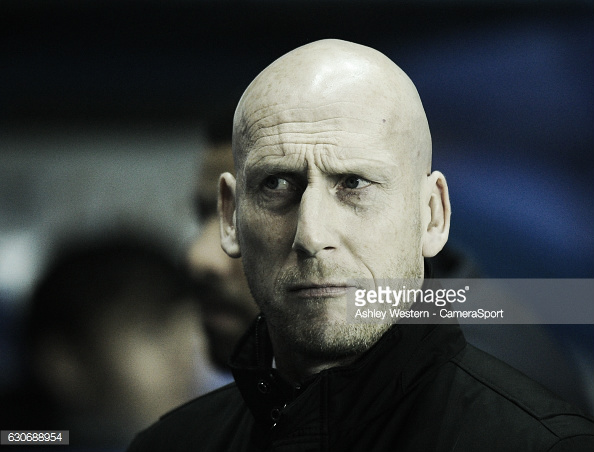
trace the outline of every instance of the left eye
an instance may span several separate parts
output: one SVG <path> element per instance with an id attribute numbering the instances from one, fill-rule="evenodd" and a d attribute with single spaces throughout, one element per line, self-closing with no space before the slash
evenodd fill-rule
<path id="1" fill-rule="evenodd" d="M 359 189 L 364 188 L 372 184 L 368 181 L 358 176 L 354 175 L 349 175 L 344 179 L 342 183 L 345 188 L 350 189 Z"/>

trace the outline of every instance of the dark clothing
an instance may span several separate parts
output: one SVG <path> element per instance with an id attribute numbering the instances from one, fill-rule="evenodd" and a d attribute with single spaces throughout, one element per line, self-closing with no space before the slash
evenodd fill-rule
<path id="1" fill-rule="evenodd" d="M 166 415 L 157 423 L 137 436 L 129 451 L 357 451 L 361 452 L 380 451 L 594 451 L 594 422 L 509 366 L 466 343 L 458 325 L 414 325 L 396 324 L 374 346 L 352 365 L 327 369 L 312 377 L 300 387 L 292 387 L 284 382 L 271 366 L 271 347 L 264 320 L 260 318 L 240 344 L 231 363 L 236 382 L 195 400 Z"/>

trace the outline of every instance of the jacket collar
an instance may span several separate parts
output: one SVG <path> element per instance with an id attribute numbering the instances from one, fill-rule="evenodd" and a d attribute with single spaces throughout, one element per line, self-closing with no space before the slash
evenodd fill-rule
<path id="1" fill-rule="evenodd" d="M 305 386 L 294 387 L 285 382 L 272 366 L 272 348 L 268 334 L 265 318 L 260 315 L 238 346 L 230 364 L 238 388 L 259 426 L 265 429 L 269 428 L 284 429 L 331 428 L 332 424 L 344 421 L 346 417 L 356 415 L 360 421 L 367 417 L 371 418 L 391 408 L 412 389 L 430 380 L 439 367 L 464 348 L 466 342 L 458 324 L 424 325 L 396 324 L 385 333 L 380 340 L 352 364 L 327 369 L 310 378 Z"/>

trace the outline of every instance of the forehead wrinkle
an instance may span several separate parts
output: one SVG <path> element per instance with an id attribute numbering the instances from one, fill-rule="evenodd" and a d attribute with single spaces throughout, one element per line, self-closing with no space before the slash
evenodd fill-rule
<path id="1" fill-rule="evenodd" d="M 344 141 L 344 136 L 363 136 L 369 139 L 380 140 L 386 137 L 390 133 L 382 125 L 376 122 L 353 117 L 336 117 L 310 121 L 300 121 L 282 122 L 267 126 L 260 127 L 252 133 L 248 140 L 253 147 L 259 145 L 262 141 L 266 142 L 271 141 L 276 137 L 278 140 L 278 145 L 300 141 L 310 144 L 320 144 L 337 145 L 339 141 Z M 362 122 L 374 126 L 378 130 L 358 131 L 349 125 L 356 122 L 359 126 Z M 338 137 L 336 133 L 344 135 Z"/>
<path id="2" fill-rule="evenodd" d="M 259 116 L 258 113 L 267 110 L 275 110 L 270 113 L 251 121 L 245 129 L 246 135 L 251 136 L 254 128 L 261 130 L 287 123 L 309 123 L 313 124 L 348 119 L 359 121 L 363 123 L 367 123 L 379 125 L 380 124 L 367 118 L 377 114 L 376 110 L 372 110 L 367 114 L 355 116 L 341 107 L 345 105 L 353 108 L 358 112 L 363 109 L 367 110 L 365 107 L 357 103 L 349 101 L 336 101 L 327 104 L 311 107 L 292 107 L 282 104 L 275 104 L 262 106 L 251 112 L 244 111 L 247 120 Z"/>
<path id="3" fill-rule="evenodd" d="M 325 155 L 329 158 L 347 161 L 353 159 L 353 151 L 360 152 L 369 147 L 365 153 L 367 160 L 375 160 L 372 155 L 379 152 L 393 158 L 394 154 L 381 138 L 371 137 L 366 133 L 340 131 L 342 136 L 336 136 L 335 131 L 311 132 L 283 132 L 260 137 L 251 143 L 246 155 L 249 162 L 249 154 L 267 152 L 272 155 L 282 155 L 295 154 L 295 150 L 302 154 L 309 149 L 313 150 L 312 160 L 317 164 L 323 164 L 321 158 Z M 356 140 L 361 141 L 361 145 L 344 145 L 344 143 L 351 143 Z M 359 138 L 363 136 L 363 141 Z"/>
<path id="4" fill-rule="evenodd" d="M 285 131 L 303 134 L 300 139 L 307 134 L 314 138 L 305 141 L 312 144 L 324 142 L 331 145 L 335 144 L 335 137 L 327 135 L 338 132 L 357 135 L 367 135 L 367 138 L 382 138 L 389 135 L 389 123 L 385 123 L 385 117 L 376 111 L 351 101 L 337 101 L 305 108 L 301 107 L 290 108 L 289 104 L 281 103 L 262 105 L 263 99 L 258 99 L 254 101 L 243 103 L 238 110 L 236 116 L 235 133 L 238 145 L 234 147 L 234 151 L 239 153 L 237 162 L 242 166 L 248 153 L 256 147 L 271 143 L 277 136 L 280 143 L 284 141 L 291 142 L 295 137 L 282 136 Z M 358 128 L 367 129 L 370 125 L 368 133 L 354 132 Z M 372 120 L 373 116 L 377 116 L 377 120 Z M 321 129 L 316 131 L 316 125 Z"/>
<path id="5" fill-rule="evenodd" d="M 299 143 L 317 145 L 315 144 L 337 145 L 337 139 L 330 135 L 335 131 L 309 131 L 291 130 L 285 131 L 271 130 L 271 133 L 265 134 L 258 134 L 257 138 L 250 140 L 252 147 L 262 148 L 266 147 L 275 146 L 282 147 Z M 281 124 L 283 125 L 267 127 L 268 129 L 284 128 L 290 124 Z"/>
<path id="6" fill-rule="evenodd" d="M 365 164 L 365 168 L 370 168 L 370 161 L 376 160 L 378 166 L 384 166 L 387 162 L 381 159 L 376 159 L 373 155 L 378 152 L 391 158 L 396 156 L 394 150 L 386 139 L 389 134 L 383 128 L 384 122 L 380 123 L 352 116 L 348 117 L 326 118 L 314 122 L 308 121 L 285 123 L 277 123 L 257 129 L 249 140 L 249 145 L 244 150 L 246 159 L 245 164 L 251 164 L 255 161 L 249 157 L 255 153 L 260 154 L 264 152 L 270 155 L 285 156 L 292 153 L 295 159 L 301 157 L 310 149 L 314 150 L 310 159 L 313 163 L 321 168 L 333 168 L 327 172 L 337 173 L 341 172 L 358 173 L 356 165 L 351 165 L 348 161 L 353 159 L 353 153 L 348 150 L 360 151 L 369 148 L 365 158 L 358 159 L 358 163 Z M 303 124 L 316 126 L 325 123 L 330 126 L 325 130 L 320 130 L 316 127 L 309 131 L 307 127 L 299 127 Z M 362 131 L 355 130 L 356 128 L 343 123 L 353 121 L 358 127 L 363 123 Z M 364 126 L 372 123 L 376 130 Z M 351 145 L 355 139 L 361 145 Z M 267 116 L 268 119 L 279 114 L 275 113 Z M 259 155 L 255 157 L 259 160 L 263 157 Z M 336 164 L 343 160 L 345 164 Z"/>
<path id="7" fill-rule="evenodd" d="M 386 111 L 374 109 L 348 101 L 343 101 L 307 108 L 288 108 L 283 104 L 278 104 L 263 106 L 253 110 L 244 105 L 243 112 L 246 123 L 242 129 L 242 149 L 244 168 L 249 156 L 254 151 L 270 150 L 281 155 L 291 152 L 291 147 L 300 146 L 316 146 L 317 148 L 360 149 L 370 146 L 367 158 L 371 158 L 374 152 L 389 153 L 395 160 L 400 153 L 403 138 L 410 142 L 412 137 L 414 143 L 406 143 L 412 152 L 420 152 L 419 139 L 414 132 L 413 119 L 406 116 L 403 117 L 398 109 L 390 108 Z M 348 155 L 336 151 L 333 157 L 328 156 L 317 159 L 321 167 L 329 166 L 329 159 L 349 159 Z M 345 172 L 356 173 L 356 169 L 347 164 L 342 166 Z M 352 143 L 352 139 L 360 142 L 361 146 L 344 146 Z M 341 109 L 345 105 L 354 108 Z M 260 119 L 252 120 L 261 113 Z"/>

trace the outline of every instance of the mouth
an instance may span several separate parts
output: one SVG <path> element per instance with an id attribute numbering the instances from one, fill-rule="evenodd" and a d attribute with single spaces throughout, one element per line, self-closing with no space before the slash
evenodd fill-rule
<path id="1" fill-rule="evenodd" d="M 334 298 L 346 295 L 349 290 L 353 288 L 352 286 L 340 283 L 326 283 L 322 284 L 308 283 L 303 284 L 297 284 L 288 288 L 288 293 L 295 295 L 299 298 Z"/>

